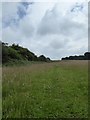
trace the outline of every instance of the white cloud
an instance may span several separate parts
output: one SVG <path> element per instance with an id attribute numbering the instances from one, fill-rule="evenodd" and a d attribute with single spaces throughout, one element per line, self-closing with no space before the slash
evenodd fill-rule
<path id="1" fill-rule="evenodd" d="M 73 55 L 78 54 L 82 54 L 87 51 L 88 47 L 88 37 L 87 32 L 88 34 L 87 26 L 88 28 L 87 19 L 87 4 L 85 3 L 79 3 L 79 5 L 83 5 L 83 9 L 78 11 L 71 12 L 71 9 L 76 5 L 75 1 L 73 2 L 68 2 L 66 3 L 62 2 L 63 3 L 59 2 L 57 5 L 57 2 L 52 2 L 48 1 L 50 2 L 43 2 L 39 3 L 39 2 L 29 5 L 26 11 L 24 12 L 26 12 L 25 16 L 18 21 L 18 24 L 13 23 L 3 28 L 3 41 L 5 42 L 14 43 L 18 43 L 23 46 L 28 48 L 30 50 L 38 55 L 44 54 L 45 55 L 53 59 L 59 59 L 65 56 Z M 10 23 L 10 18 L 14 18 L 18 19 L 18 14 L 17 14 L 19 3 L 8 3 L 8 4 L 2 3 L 5 4 L 3 8 L 3 15 L 7 23 L 8 20 Z M 11 5 L 12 4 L 12 7 L 8 9 Z"/>
<path id="2" fill-rule="evenodd" d="M 12 44 L 13 43 L 20 43 L 22 38 L 19 31 L 16 29 L 10 28 L 12 27 L 8 27 L 2 30 L 2 41 Z"/>
<path id="3" fill-rule="evenodd" d="M 13 0 L 13 2 L 21 2 L 19 1 L 28 2 L 66 2 L 66 0 Z M 67 0 L 67 2 L 89 2 L 89 0 Z M 3 2 L 12 2 L 12 0 L 0 0 Z"/>
<path id="4" fill-rule="evenodd" d="M 28 39 L 30 36 L 31 38 L 34 33 L 34 27 L 31 21 L 28 17 L 26 17 L 20 21 L 19 29 L 20 29 L 21 34 L 26 35 L 24 36 Z M 29 21 L 31 22 L 28 22 Z"/>
<path id="5" fill-rule="evenodd" d="M 19 3 L 15 2 L 16 3 L 9 2 L 11 3 L 7 2 L 3 2 L 5 3 L 2 3 L 2 14 L 3 26 L 5 26 L 9 24 L 11 22 L 16 19 L 18 19 L 18 17 L 17 13 L 18 9 L 17 8 Z"/>
<path id="6" fill-rule="evenodd" d="M 0 42 L 2 39 L 2 3 L 0 3 Z"/>
<path id="7" fill-rule="evenodd" d="M 64 15 L 59 11 L 58 11 L 57 7 L 53 7 L 55 8 L 50 11 L 49 10 L 47 11 L 46 12 L 45 16 L 43 17 L 41 22 L 39 26 L 38 33 L 38 34 L 42 35 L 49 34 L 61 34 L 71 36 L 73 35 L 80 36 L 78 35 L 77 34 L 80 34 L 82 37 L 85 32 L 86 34 L 87 28 L 86 24 L 83 24 L 81 21 L 81 23 L 77 21 L 73 20 L 73 16 L 69 16 L 70 13 L 65 15 Z M 75 18 L 76 17 L 78 16 L 74 16 L 74 20 Z"/>

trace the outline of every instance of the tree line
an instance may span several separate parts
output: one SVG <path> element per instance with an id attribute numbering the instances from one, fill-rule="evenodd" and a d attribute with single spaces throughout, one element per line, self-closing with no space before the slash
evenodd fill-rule
<path id="1" fill-rule="evenodd" d="M 17 44 L 13 44 L 9 46 L 8 43 L 1 42 L 0 44 L 2 45 L 2 63 L 6 63 L 10 61 L 16 60 L 20 60 L 33 61 L 42 61 L 46 62 L 50 61 L 50 58 L 47 58 L 43 55 L 42 55 L 38 57 L 32 52 L 30 51 L 26 48 L 24 48 L 20 46 Z"/>
<path id="2" fill-rule="evenodd" d="M 11 61 L 17 60 L 32 61 L 37 61 L 50 62 L 51 60 L 51 59 L 44 56 L 45 55 L 41 55 L 38 57 L 32 52 L 30 51 L 26 48 L 22 47 L 17 44 L 8 45 L 8 43 L 0 42 L 1 47 L 0 48 L 2 47 L 2 63 L 7 63 Z M 87 52 L 83 55 L 76 56 L 75 54 L 75 56 L 71 56 L 63 58 L 61 59 L 64 60 L 90 60 L 90 52 Z M 1 57 L 1 53 L 0 51 L 0 55 Z"/>
<path id="3" fill-rule="evenodd" d="M 90 60 L 90 52 L 85 52 L 84 55 L 75 56 L 77 55 L 73 56 L 71 56 L 63 58 L 61 59 L 64 60 Z"/>

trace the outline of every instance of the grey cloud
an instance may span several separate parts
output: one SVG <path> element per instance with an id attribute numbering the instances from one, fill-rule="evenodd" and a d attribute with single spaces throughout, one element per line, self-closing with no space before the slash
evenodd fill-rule
<path id="1" fill-rule="evenodd" d="M 37 31 L 40 35 L 44 35 L 49 33 L 53 34 L 59 32 L 59 28 L 57 22 L 58 24 L 58 21 L 57 16 L 56 18 L 54 13 L 50 11 L 51 12 L 47 11 L 44 17 L 43 17 L 39 27 Z M 55 29 L 56 28 L 58 29 Z"/>
<path id="2" fill-rule="evenodd" d="M 27 14 L 25 17 L 20 20 L 18 28 L 19 28 L 19 30 L 23 36 L 29 39 L 31 37 L 32 37 L 35 31 L 35 27 L 33 26 L 35 26 L 32 22 L 29 16 Z"/>
<path id="3" fill-rule="evenodd" d="M 26 23 L 21 23 L 20 28 L 23 35 L 24 36 L 28 38 L 28 37 L 32 37 L 32 36 L 34 33 L 34 26 L 31 24 L 29 24 L 25 22 Z"/>
<path id="4" fill-rule="evenodd" d="M 16 27 L 19 23 L 21 19 L 27 15 L 27 11 L 29 7 L 29 5 L 33 4 L 29 2 L 30 3 L 24 2 L 14 2 L 16 3 L 12 2 L 5 2 L 3 3 L 2 4 L 2 23 L 3 27 L 8 27 L 9 26 L 16 25 Z"/>
<path id="5" fill-rule="evenodd" d="M 90 34 L 90 1 L 88 4 L 88 31 Z M 90 36 L 89 35 L 89 37 L 90 37 Z"/>
<path id="6" fill-rule="evenodd" d="M 78 3 L 77 2 L 75 6 L 73 6 L 73 9 L 72 7 L 71 12 L 75 12 L 82 11 L 84 7 L 83 4 Z"/>
<path id="7" fill-rule="evenodd" d="M 63 39 L 60 37 L 58 38 L 54 38 L 54 41 L 53 39 L 49 45 L 50 46 L 54 49 L 59 50 L 59 49 L 63 49 L 68 46 L 68 44 L 69 40 L 67 39 Z"/>
<path id="8" fill-rule="evenodd" d="M 15 24 L 16 24 L 17 21 L 18 23 L 19 16 L 18 18 L 17 11 L 18 11 L 17 7 L 19 3 L 15 2 L 16 3 L 10 2 L 5 2 L 3 3 L 2 4 L 2 27 L 7 27 L 11 25 L 12 23 Z"/>
<path id="9" fill-rule="evenodd" d="M 85 26 L 81 23 L 76 22 L 69 18 L 68 19 L 68 15 L 66 16 L 62 16 L 62 14 L 56 14 L 56 8 L 54 11 L 54 9 L 51 11 L 47 11 L 42 20 L 37 31 L 37 33 L 41 35 L 52 34 L 59 34 L 66 35 L 70 36 L 75 34 L 77 32 L 78 35 L 79 33 L 83 35 L 85 28 Z"/>
<path id="10" fill-rule="evenodd" d="M 19 5 L 17 6 L 18 8 L 17 15 L 18 13 L 19 19 L 21 19 L 26 16 L 24 15 L 27 15 L 27 9 L 30 7 L 28 6 L 33 4 L 33 2 L 19 2 Z"/>

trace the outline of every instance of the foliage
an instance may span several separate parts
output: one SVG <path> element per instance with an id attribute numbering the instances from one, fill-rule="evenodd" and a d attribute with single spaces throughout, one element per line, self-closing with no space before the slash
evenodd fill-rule
<path id="1" fill-rule="evenodd" d="M 39 56 L 39 60 L 41 61 L 45 61 L 46 63 L 47 59 L 44 55 L 40 55 L 42 56 Z"/>
<path id="2" fill-rule="evenodd" d="M 64 60 L 90 60 L 90 52 L 87 52 L 83 55 L 76 56 L 75 54 L 75 56 L 71 56 L 63 58 L 61 59 Z"/>
<path id="3" fill-rule="evenodd" d="M 28 61 L 26 60 L 31 61 L 50 61 L 50 59 L 45 57 L 46 56 L 41 55 L 43 56 L 38 57 L 33 53 L 26 48 L 24 48 L 20 46 L 17 44 L 18 45 L 13 44 L 10 46 L 9 47 L 7 43 L 2 43 L 2 63 L 5 63 L 16 60 L 24 60 Z"/>

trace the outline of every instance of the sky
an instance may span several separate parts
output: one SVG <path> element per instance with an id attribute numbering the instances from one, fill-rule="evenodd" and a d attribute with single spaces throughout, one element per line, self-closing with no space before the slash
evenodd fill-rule
<path id="1" fill-rule="evenodd" d="M 0 39 L 4 42 L 11 44 L 15 43 L 27 48 L 38 56 L 42 55 L 42 54 L 54 60 L 58 60 L 62 58 L 63 57 L 73 55 L 81 55 L 88 51 L 88 2 L 85 0 L 73 0 L 73 2 L 69 0 L 58 1 L 58 0 L 48 0 L 41 2 L 40 0 L 34 1 L 36 0 L 28 1 L 18 1 L 12 2 L 3 0 L 2 5 L 2 17 L 0 14 L 0 22 L 2 19 L 2 30 L 0 30 L 2 34 L 2 38 L 1 39 L 1 34 L 0 35 Z"/>

